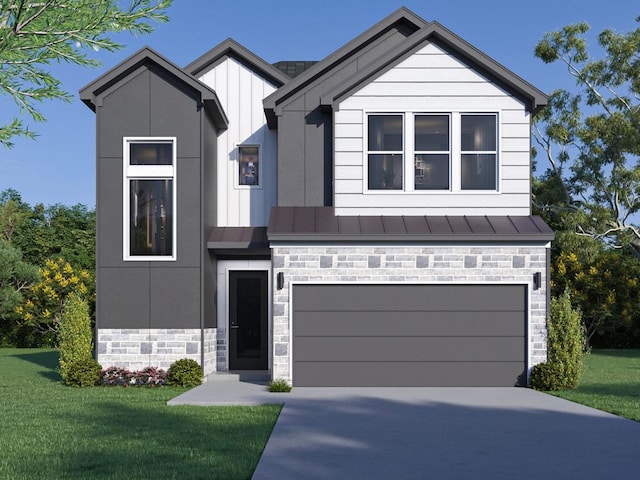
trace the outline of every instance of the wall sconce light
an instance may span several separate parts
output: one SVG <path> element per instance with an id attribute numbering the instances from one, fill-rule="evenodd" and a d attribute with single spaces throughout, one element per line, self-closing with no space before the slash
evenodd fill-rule
<path id="1" fill-rule="evenodd" d="M 278 272 L 277 275 L 277 289 L 280 290 L 283 288 L 284 284 L 284 273 L 282 272 Z"/>
<path id="2" fill-rule="evenodd" d="M 533 289 L 536 290 L 540 289 L 542 280 L 541 277 L 541 272 L 535 272 L 533 275 Z"/>

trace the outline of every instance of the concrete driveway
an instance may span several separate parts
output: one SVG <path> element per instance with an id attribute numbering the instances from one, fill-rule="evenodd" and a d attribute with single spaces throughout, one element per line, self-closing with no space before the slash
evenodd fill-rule
<path id="1" fill-rule="evenodd" d="M 199 404 L 204 405 L 286 403 L 255 472 L 253 479 L 519 479 L 612 479 L 637 478 L 640 471 L 640 424 L 524 388 L 297 388 L 287 394 L 267 393 L 263 386 L 255 383 L 211 381 L 173 400 L 169 404 Z"/>

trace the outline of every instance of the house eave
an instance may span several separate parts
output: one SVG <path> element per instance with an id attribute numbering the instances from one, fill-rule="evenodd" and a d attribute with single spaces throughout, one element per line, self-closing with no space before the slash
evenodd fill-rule
<path id="1" fill-rule="evenodd" d="M 222 130 L 228 128 L 228 119 L 217 96 L 216 92 L 149 47 L 146 46 L 103 74 L 92 82 L 80 89 L 79 94 L 81 101 L 95 112 L 101 101 L 101 95 L 111 87 L 123 81 L 140 68 L 148 65 L 152 65 L 164 72 L 192 91 L 196 92 L 214 122 L 217 129 Z"/>
<path id="2" fill-rule="evenodd" d="M 322 95 L 319 105 L 337 110 L 339 103 L 376 77 L 384 73 L 419 49 L 426 43 L 430 41 L 442 46 L 447 50 L 460 57 L 462 61 L 472 66 L 504 86 L 527 104 L 527 108 L 534 114 L 547 104 L 547 95 L 449 30 L 434 21 L 379 58 L 371 64 L 356 73 L 331 90 Z"/>

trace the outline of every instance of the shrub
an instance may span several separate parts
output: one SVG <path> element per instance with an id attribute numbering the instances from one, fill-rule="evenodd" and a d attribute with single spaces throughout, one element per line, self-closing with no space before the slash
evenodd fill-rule
<path id="1" fill-rule="evenodd" d="M 272 380 L 268 383 L 268 392 L 282 392 L 287 393 L 291 391 L 292 387 L 288 384 L 286 380 L 282 379 L 278 379 Z"/>
<path id="2" fill-rule="evenodd" d="M 201 366 L 194 360 L 185 358 L 175 361 L 169 368 L 167 374 L 167 382 L 171 385 L 175 385 L 185 387 L 194 387 L 201 384 L 204 376 Z"/>
<path id="3" fill-rule="evenodd" d="M 81 366 L 90 365 L 90 361 L 93 357 L 92 352 L 93 349 L 91 324 L 88 305 L 85 299 L 75 295 L 70 295 L 66 307 L 59 329 L 60 369 L 62 377 L 66 384 L 70 384 L 71 369 L 73 368 L 73 375 L 77 375 L 77 369 Z"/>
<path id="4" fill-rule="evenodd" d="M 112 366 L 105 369 L 100 372 L 101 384 L 107 386 L 116 386 L 120 385 L 125 387 L 132 386 L 149 386 L 147 387 L 161 386 L 167 383 L 167 374 L 165 370 L 154 367 L 147 367 L 139 371 L 133 372 L 121 367 Z"/>
<path id="5" fill-rule="evenodd" d="M 143 386 L 153 387 L 154 386 L 161 386 L 167 382 L 166 378 L 167 374 L 164 370 L 154 367 L 147 367 L 139 371 L 134 372 L 134 375 L 133 375 L 136 385 Z"/>
<path id="6" fill-rule="evenodd" d="M 101 366 L 94 358 L 89 358 L 82 360 L 76 360 L 66 365 L 64 379 L 66 384 L 71 386 L 84 387 L 95 386 L 100 383 Z"/>
<path id="7" fill-rule="evenodd" d="M 560 297 L 552 299 L 548 327 L 547 345 L 548 357 L 547 362 L 537 365 L 533 368 L 530 380 L 531 387 L 538 390 L 551 390 L 574 389 L 578 386 L 582 371 L 585 340 L 580 311 L 572 307 L 569 291 L 565 291 Z"/>

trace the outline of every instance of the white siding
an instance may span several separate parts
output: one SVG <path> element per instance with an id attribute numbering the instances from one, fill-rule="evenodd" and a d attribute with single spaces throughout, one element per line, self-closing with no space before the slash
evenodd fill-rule
<path id="1" fill-rule="evenodd" d="M 276 87 L 235 59 L 227 58 L 198 79 L 215 90 L 229 121 L 229 128 L 218 136 L 217 195 L 217 218 L 218 226 L 267 226 L 271 207 L 275 205 L 277 200 L 277 135 L 267 128 L 262 102 L 264 98 L 275 91 Z M 238 145 L 260 145 L 261 186 L 257 187 L 238 186 Z"/>
<path id="2" fill-rule="evenodd" d="M 334 114 L 334 146 L 335 206 L 337 215 L 530 215 L 530 114 L 526 111 L 523 103 L 500 87 L 433 44 L 427 44 L 423 48 L 340 103 Z M 367 169 L 365 140 L 367 114 L 379 112 L 418 113 L 446 112 L 454 114 L 484 112 L 497 113 L 499 122 L 498 169 L 498 191 L 459 191 L 459 181 L 452 179 L 452 191 L 395 191 L 366 191 L 366 178 Z M 451 133 L 453 144 L 459 134 L 454 122 Z M 452 175 L 460 172 L 453 157 Z"/>

